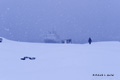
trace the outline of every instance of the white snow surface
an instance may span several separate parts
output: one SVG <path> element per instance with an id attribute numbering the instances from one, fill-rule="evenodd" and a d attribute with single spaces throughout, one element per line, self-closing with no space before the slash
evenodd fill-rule
<path id="1" fill-rule="evenodd" d="M 2 43 L 0 43 L 0 80 L 119 80 L 120 78 L 120 42 L 115 41 L 109 42 L 100 42 L 92 43 L 91 45 L 87 44 L 52 44 L 38 43 L 34 43 L 18 42 L 12 41 L 5 39 L 4 38 Z M 36 59 L 35 60 L 31 60 L 27 59 L 26 60 L 22 60 L 20 59 L 26 56 L 31 57 L 36 57 Z M 91 76 L 94 74 L 114 74 L 114 76 Z"/>

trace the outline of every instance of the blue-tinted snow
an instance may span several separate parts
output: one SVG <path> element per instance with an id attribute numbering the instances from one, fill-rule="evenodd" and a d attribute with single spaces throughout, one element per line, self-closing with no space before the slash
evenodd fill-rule
<path id="1" fill-rule="evenodd" d="M 55 44 L 35 43 L 27 43 L 10 41 L 5 39 L 4 38 L 2 43 L 0 43 L 0 80 L 118 80 L 120 76 L 120 70 L 119 72 L 120 65 L 119 60 L 120 62 L 120 51 L 119 46 L 120 48 L 120 42 L 103 42 L 93 43 L 92 45 L 86 44 Z M 27 59 L 26 60 L 22 60 L 20 59 L 27 56 L 30 57 L 36 57 L 36 59 L 35 60 L 31 60 Z M 94 74 L 106 74 L 104 75 L 110 74 L 114 74 L 114 76 L 91 76 Z"/>

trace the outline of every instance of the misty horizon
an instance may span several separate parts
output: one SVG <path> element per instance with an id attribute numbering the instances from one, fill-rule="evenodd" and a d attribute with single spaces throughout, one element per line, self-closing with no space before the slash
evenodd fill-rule
<path id="1" fill-rule="evenodd" d="M 57 34 L 60 38 L 60 40 L 67 39 L 72 39 L 73 43 L 86 43 L 89 37 L 91 37 L 92 38 L 94 42 L 99 41 L 120 41 L 120 31 L 119 33 L 120 25 L 120 21 L 119 23 L 120 17 L 120 10 L 119 12 L 120 4 L 119 6 L 120 1 L 118 0 L 70 0 L 0 0 L 0 37 L 4 37 L 11 40 L 27 42 L 43 42 L 44 37 L 48 32 L 52 31 L 56 31 Z"/>

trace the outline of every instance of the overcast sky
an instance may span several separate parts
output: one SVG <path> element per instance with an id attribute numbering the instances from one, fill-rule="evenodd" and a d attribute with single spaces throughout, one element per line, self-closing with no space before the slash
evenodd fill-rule
<path id="1" fill-rule="evenodd" d="M 37 42 L 41 42 L 48 31 L 52 31 L 53 30 L 57 32 L 61 39 L 65 39 L 70 38 L 72 39 L 74 43 L 80 43 L 87 42 L 88 37 L 90 37 L 95 41 L 103 41 L 120 40 L 120 0 L 0 0 L 0 36 L 3 37 L 13 40 L 24 41 Z"/>

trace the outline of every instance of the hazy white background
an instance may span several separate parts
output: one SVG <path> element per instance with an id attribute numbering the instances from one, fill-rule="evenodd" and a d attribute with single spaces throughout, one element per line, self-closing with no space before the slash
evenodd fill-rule
<path id="1" fill-rule="evenodd" d="M 120 31 L 119 33 L 120 27 L 120 0 L 0 0 L 0 36 L 10 39 L 15 40 L 23 41 L 38 42 L 42 42 L 43 39 L 46 33 L 49 31 L 55 30 L 62 40 L 63 39 L 68 38 L 72 38 L 74 43 L 82 43 L 87 42 L 88 37 L 93 37 L 91 38 L 95 41 L 103 41 L 120 40 Z"/>

